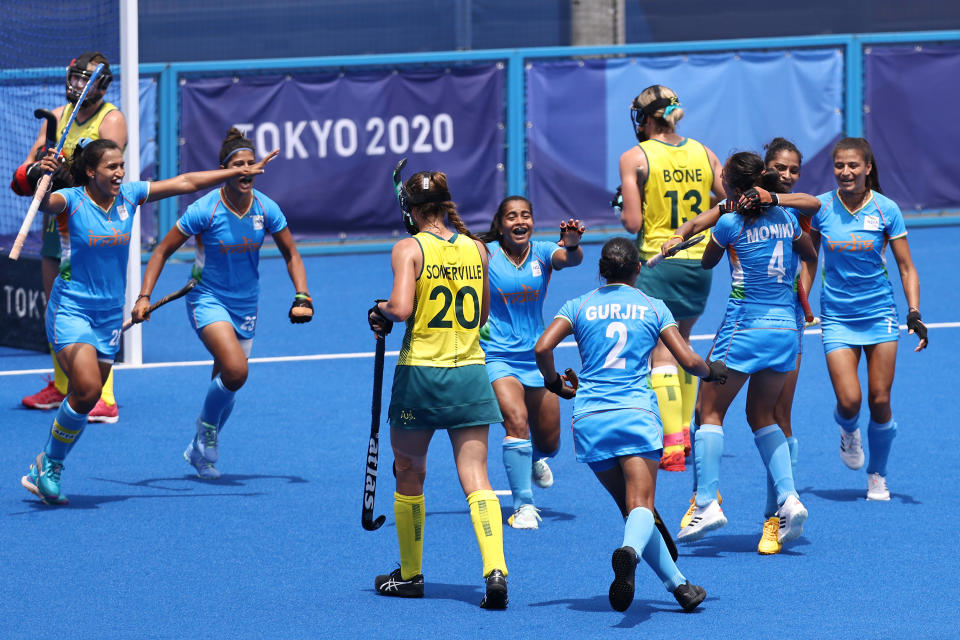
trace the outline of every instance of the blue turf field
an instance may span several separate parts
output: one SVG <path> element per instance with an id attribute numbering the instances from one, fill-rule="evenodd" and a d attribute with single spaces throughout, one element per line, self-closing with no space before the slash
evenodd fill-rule
<path id="1" fill-rule="evenodd" d="M 199 482 L 182 458 L 209 376 L 208 356 L 187 325 L 182 301 L 157 313 L 144 332 L 144 361 L 181 365 L 118 370 L 115 378 L 122 419 L 117 425 L 91 425 L 67 462 L 63 487 L 72 500 L 69 508 L 45 508 L 19 486 L 19 479 L 44 442 L 53 413 L 21 409 L 19 399 L 43 386 L 39 373 L 9 373 L 50 367 L 48 356 L 0 349 L 0 412 L 6 443 L 0 452 L 0 638 L 335 638 L 494 637 L 591 638 L 643 633 L 644 637 L 931 638 L 960 637 L 956 593 L 958 512 L 947 500 L 958 479 L 952 458 L 960 446 L 949 398 L 956 396 L 955 364 L 960 348 L 960 308 L 953 279 L 960 227 L 910 230 L 911 248 L 921 276 L 923 319 L 933 325 L 929 350 L 914 354 L 915 337 L 902 338 L 892 402 L 899 426 L 888 477 L 893 499 L 888 503 L 865 502 L 866 475 L 846 469 L 839 458 L 832 394 L 817 333 L 807 336 L 793 427 L 800 441 L 799 489 L 810 514 L 803 537 L 772 558 L 757 556 L 763 501 L 763 468 L 737 401 L 728 416 L 721 484 L 729 525 L 693 545 L 681 546 L 680 569 L 709 593 L 698 612 L 685 616 L 645 565 L 638 566 L 636 601 L 624 615 L 609 610 L 610 552 L 621 543 L 622 523 L 615 507 L 587 467 L 574 462 L 568 425 L 571 406 L 565 403 L 563 445 L 553 463 L 556 485 L 534 493 L 545 519 L 539 532 L 504 529 L 511 602 L 507 612 L 480 611 L 480 558 L 445 433 L 438 433 L 431 451 L 426 488 L 425 600 L 380 598 L 373 591 L 373 578 L 398 562 L 389 472 L 381 478 L 376 511 L 388 515 L 386 526 L 369 534 L 359 524 L 370 401 L 373 341 L 364 318 L 372 299 L 389 293 L 389 257 L 385 254 L 310 258 L 305 261 L 318 313 L 312 325 L 291 326 L 285 318 L 293 292 L 281 260 L 262 262 L 263 295 L 253 357 L 325 356 L 254 364 L 222 439 L 221 482 Z M 555 274 L 546 305 L 548 317 L 567 299 L 595 286 L 599 245 L 590 245 L 583 267 Z M 659 475 L 658 508 L 673 531 L 687 506 L 690 472 Z M 708 311 L 693 333 L 713 334 L 730 278 L 718 267 Z M 490 475 L 495 489 L 507 489 L 499 451 L 502 427 L 491 427 Z M 158 292 L 176 289 L 188 276 L 188 265 L 170 264 L 157 287 Z M 575 348 L 560 348 L 558 366 L 578 366 Z M 389 438 L 383 435 L 382 469 L 390 468 Z M 385 407 L 395 357 L 387 356 Z M 399 348 L 400 327 L 388 339 L 388 350 Z M 891 257 L 893 283 L 902 305 L 902 293 Z M 700 338 L 693 346 L 704 354 L 710 342 Z"/>

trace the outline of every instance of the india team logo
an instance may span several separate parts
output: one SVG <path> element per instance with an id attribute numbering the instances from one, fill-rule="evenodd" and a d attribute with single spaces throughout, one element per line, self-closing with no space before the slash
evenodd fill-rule
<path id="1" fill-rule="evenodd" d="M 871 231 L 878 231 L 880 228 L 880 220 L 878 216 L 872 215 L 868 215 L 864 217 L 864 230 Z"/>
<path id="2" fill-rule="evenodd" d="M 252 217 L 253 226 L 254 230 L 261 230 L 264 228 L 263 215 L 256 215 Z"/>
<path id="3" fill-rule="evenodd" d="M 121 204 L 117 206 L 117 211 L 120 221 L 125 221 L 129 218 L 129 214 L 125 205 Z"/>
<path id="4" fill-rule="evenodd" d="M 534 277 L 541 277 L 542 273 L 541 268 L 539 262 L 535 261 L 531 263 L 531 272 Z"/>

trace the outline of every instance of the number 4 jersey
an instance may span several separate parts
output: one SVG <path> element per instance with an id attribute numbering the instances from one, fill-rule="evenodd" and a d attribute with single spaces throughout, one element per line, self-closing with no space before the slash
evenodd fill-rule
<path id="1" fill-rule="evenodd" d="M 416 283 L 413 314 L 406 320 L 406 330 L 398 359 L 398 365 L 437 367 L 456 367 L 485 363 L 479 340 L 479 324 L 483 291 L 483 265 L 478 245 L 473 239 L 456 233 L 447 241 L 429 232 L 421 232 L 413 236 L 420 246 L 423 256 L 423 265 Z"/>
<path id="2" fill-rule="evenodd" d="M 574 410 L 574 418 L 591 412 L 628 408 L 637 408 L 657 411 L 656 397 L 647 384 L 649 354 L 658 342 L 661 332 L 670 326 L 677 326 L 674 318 L 663 302 L 625 284 L 610 284 L 589 292 L 564 304 L 555 317 L 567 320 L 572 326 L 582 362 Z"/>

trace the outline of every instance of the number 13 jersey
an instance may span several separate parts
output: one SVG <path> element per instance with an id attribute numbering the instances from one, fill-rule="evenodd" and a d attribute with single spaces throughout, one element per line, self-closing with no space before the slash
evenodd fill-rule
<path id="1" fill-rule="evenodd" d="M 555 317 L 570 321 L 578 347 L 582 363 L 574 409 L 574 417 L 597 411 L 628 408 L 637 408 L 657 411 L 656 397 L 647 384 L 649 354 L 658 342 L 662 331 L 676 323 L 670 311 L 662 301 L 626 284 L 608 284 L 567 302 L 561 308 Z"/>
<path id="2" fill-rule="evenodd" d="M 423 264 L 416 283 L 413 312 L 406 322 L 406 330 L 398 359 L 398 365 L 438 367 L 456 367 L 486 363 L 479 341 L 479 324 L 483 291 L 483 265 L 478 244 L 469 237 L 455 234 L 447 241 L 429 232 L 420 232 L 413 236 L 420 246 L 423 257 Z"/>

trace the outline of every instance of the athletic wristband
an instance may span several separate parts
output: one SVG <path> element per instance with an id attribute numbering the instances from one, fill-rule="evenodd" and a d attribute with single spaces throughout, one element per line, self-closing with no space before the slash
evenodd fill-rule
<path id="1" fill-rule="evenodd" d="M 770 192 L 770 196 L 772 201 L 770 206 L 779 206 L 779 199 L 777 194 L 773 192 Z"/>
<path id="2" fill-rule="evenodd" d="M 145 298 L 149 299 L 150 298 L 150 294 L 140 294 L 136 299 L 135 303 L 138 302 L 140 301 L 138 300 Z"/>

